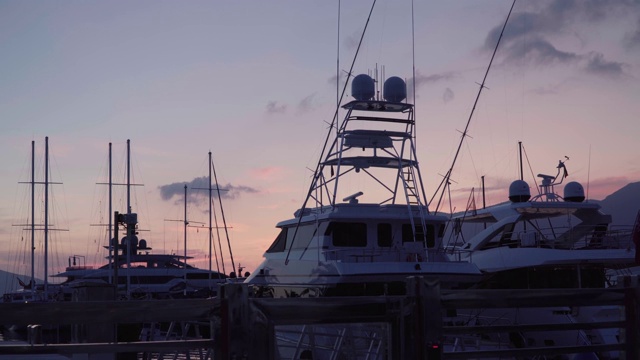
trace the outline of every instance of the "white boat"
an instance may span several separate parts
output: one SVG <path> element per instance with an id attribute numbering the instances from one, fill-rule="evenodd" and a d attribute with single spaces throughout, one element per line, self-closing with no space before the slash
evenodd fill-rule
<path id="1" fill-rule="evenodd" d="M 611 229 L 612 217 L 602 212 L 598 203 L 585 201 L 585 191 L 579 182 L 570 182 L 565 185 L 563 195 L 556 193 L 555 188 L 564 178 L 564 164 L 560 161 L 558 176 L 539 174 L 541 181 L 538 195 L 531 197 L 529 186 L 524 180 L 514 180 L 509 189 L 509 202 L 470 211 L 453 217 L 455 237 L 453 246 L 447 247 L 452 259 L 472 261 L 486 276 L 481 286 L 488 288 L 517 288 L 521 289 L 550 288 L 603 288 L 616 280 L 609 275 L 616 273 L 624 274 L 625 269 L 635 266 L 635 249 L 632 239 L 632 227 Z"/>
<path id="2" fill-rule="evenodd" d="M 601 211 L 599 204 L 585 201 L 585 191 L 579 182 L 570 182 L 565 185 L 563 195 L 556 193 L 555 187 L 561 184 L 566 175 L 564 163 L 560 160 L 557 176 L 540 174 L 539 194 L 531 198 L 529 186 L 524 180 L 514 180 L 509 189 L 509 202 L 480 209 L 472 209 L 453 217 L 453 245 L 446 248 L 453 260 L 473 262 L 485 275 L 475 287 L 497 289 L 557 289 L 604 288 L 615 284 L 618 275 L 628 274 L 631 267 L 635 266 L 635 251 L 632 240 L 632 228 L 611 229 L 612 218 Z M 539 307 L 527 309 L 494 309 L 471 313 L 460 313 L 457 321 L 466 324 L 563 324 L 623 320 L 621 309 L 617 307 Z M 618 343 L 619 329 L 605 328 L 580 331 L 534 331 L 508 334 L 513 347 L 545 346 L 574 346 Z M 619 355 L 616 351 L 597 353 L 599 359 L 616 359 Z"/>
<path id="3" fill-rule="evenodd" d="M 451 261 L 439 251 L 447 217 L 429 213 L 416 153 L 414 107 L 405 101 L 407 85 L 398 77 L 389 77 L 384 83 L 383 99 L 374 98 L 374 80 L 367 75 L 357 75 L 352 82 L 352 93 L 356 99 L 342 106 L 346 113 L 342 122 L 334 128 L 335 137 L 317 167 L 303 207 L 295 212 L 294 217 L 276 224 L 281 231 L 264 254 L 265 259 L 246 281 L 255 287 L 256 293 L 263 296 L 283 297 L 405 294 L 404 284 L 408 276 L 438 277 L 443 287 L 457 287 L 476 282 L 481 274 L 476 266 L 467 261 Z M 359 188 L 352 194 L 342 188 L 355 182 L 371 185 L 369 189 Z"/>
<path id="4" fill-rule="evenodd" d="M 113 235 L 109 234 L 111 242 L 103 248 L 108 249 L 108 263 L 98 268 L 85 265 L 84 257 L 75 255 L 69 257 L 69 263 L 66 270 L 52 276 L 67 279 L 61 284 L 67 301 L 71 298 L 74 286 L 81 286 L 89 284 L 109 284 L 118 288 L 118 295 L 126 299 L 139 298 L 211 297 L 216 295 L 220 284 L 226 282 L 228 277 L 224 274 L 213 270 L 199 269 L 187 263 L 192 257 L 187 255 L 187 250 L 186 188 L 185 184 L 185 217 L 183 221 L 185 228 L 184 255 L 153 253 L 146 239 L 138 239 L 138 214 L 131 211 L 129 190 L 132 185 L 128 171 L 130 159 L 130 143 L 128 139 L 127 144 L 127 213 L 116 215 L 117 221 L 113 229 L 126 228 L 125 233 L 119 242 L 117 232 Z M 113 228 L 110 222 L 109 229 Z"/>
<path id="5" fill-rule="evenodd" d="M 129 298 L 172 298 L 185 296 L 190 297 L 207 297 L 216 295 L 219 283 L 226 281 L 227 276 L 221 273 L 197 268 L 188 264 L 183 260 L 192 258 L 174 254 L 153 254 L 145 239 L 138 241 L 136 236 L 132 242 L 133 249 L 131 254 L 127 257 L 126 242 L 126 236 L 118 247 L 122 250 L 118 256 L 112 255 L 109 263 L 97 268 L 81 264 L 79 256 L 72 256 L 69 260 L 70 264 L 64 271 L 52 276 L 67 279 L 62 284 L 68 301 L 71 295 L 72 287 L 86 285 L 90 283 L 115 284 L 119 289 L 121 294 L 129 294 Z"/>

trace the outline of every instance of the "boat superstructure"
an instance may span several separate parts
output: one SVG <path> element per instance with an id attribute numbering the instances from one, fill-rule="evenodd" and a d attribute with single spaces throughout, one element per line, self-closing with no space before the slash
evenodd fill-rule
<path id="1" fill-rule="evenodd" d="M 634 254 L 630 228 L 616 229 L 611 228 L 612 217 L 602 212 L 599 203 L 586 201 L 583 186 L 576 181 L 565 184 L 563 196 L 554 191 L 565 177 L 564 162 L 559 162 L 557 176 L 540 174 L 539 194 L 531 197 L 529 186 L 524 180 L 516 180 L 510 185 L 508 202 L 481 209 L 476 209 L 454 217 L 454 230 L 457 236 L 456 245 L 448 247 L 454 259 L 472 261 L 486 274 L 495 277 L 483 285 L 518 288 L 555 287 L 571 288 L 580 287 L 604 287 L 606 269 L 623 269 L 634 265 Z M 508 283 L 496 279 L 508 276 L 514 279 Z M 474 226 L 475 230 L 465 230 L 465 223 Z M 561 268 L 566 268 L 566 276 L 559 277 Z"/>
<path id="2" fill-rule="evenodd" d="M 293 218 L 276 224 L 281 231 L 264 255 L 265 260 L 247 280 L 266 296 L 318 296 L 404 293 L 404 283 L 407 276 L 437 276 L 445 286 L 455 287 L 474 280 L 481 274 L 474 265 L 467 262 L 450 261 L 436 251 L 441 244 L 447 218 L 429 213 L 416 152 L 414 106 L 406 102 L 406 84 L 400 77 L 390 77 L 384 82 L 383 99 L 375 98 L 375 82 L 370 76 L 362 74 L 355 77 L 352 83 L 352 95 L 356 98 L 341 107 L 345 112 L 344 121 L 332 127 L 331 133 L 333 140 L 317 165 L 309 191 L 301 209 L 296 211 Z"/>
<path id="3" fill-rule="evenodd" d="M 132 237 L 123 237 L 121 243 L 115 241 L 111 246 L 113 254 L 108 264 L 95 268 L 81 264 L 79 256 L 72 256 L 69 260 L 69 265 L 65 270 L 53 276 L 67 279 L 62 286 L 68 289 L 67 293 L 70 297 L 71 286 L 88 282 L 113 283 L 120 289 L 120 293 L 129 298 L 167 298 L 187 296 L 211 296 L 217 293 L 218 283 L 224 282 L 227 277 L 220 273 L 197 268 L 188 264 L 185 260 L 193 258 L 175 254 L 154 254 L 145 239 L 138 240 L 136 235 Z"/>

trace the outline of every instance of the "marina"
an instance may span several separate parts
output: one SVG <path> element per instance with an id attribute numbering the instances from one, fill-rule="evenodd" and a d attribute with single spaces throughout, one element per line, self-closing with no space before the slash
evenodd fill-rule
<path id="1" fill-rule="evenodd" d="M 389 52 L 412 61 L 410 74 L 387 75 L 387 67 L 365 56 L 370 69 L 357 61 L 375 5 L 374 0 L 358 43 L 346 77 L 342 79 L 339 55 L 336 70 L 336 104 L 324 140 L 300 201 L 289 192 L 291 174 L 272 177 L 277 185 L 259 189 L 230 182 L 224 190 L 215 172 L 211 150 L 206 163 L 208 175 L 184 181 L 183 157 L 174 165 L 168 159 L 172 147 L 161 141 L 152 166 L 164 183 L 151 191 L 165 206 L 179 209 L 179 219 L 163 219 L 180 224 L 169 240 L 165 236 L 143 237 L 131 189 L 139 184 L 132 180 L 130 142 L 126 140 L 126 166 L 122 183 L 113 180 L 112 149 L 109 142 L 108 179 L 108 199 L 99 201 L 102 234 L 68 242 L 74 250 L 65 267 L 49 263 L 57 243 L 48 236 L 56 228 L 50 220 L 50 189 L 55 183 L 50 176 L 49 138 L 45 136 L 44 181 L 37 180 L 35 142 L 31 141 L 29 212 L 15 247 L 28 255 L 8 251 L 8 257 L 23 273 L 7 273 L 15 287 L 4 294 L 0 307 L 0 324 L 3 328 L 0 359 L 147 360 L 165 359 L 368 360 L 408 359 L 601 360 L 640 360 L 640 210 L 637 205 L 619 210 L 636 222 L 621 227 L 599 202 L 589 198 L 590 167 L 586 183 L 566 181 L 568 155 L 558 162 L 556 176 L 539 173 L 531 184 L 524 180 L 522 151 L 520 155 L 520 178 L 496 180 L 493 205 L 484 204 L 484 175 L 482 179 L 482 206 L 476 206 L 474 188 L 464 211 L 451 205 L 453 176 L 470 125 L 503 36 L 509 52 L 517 35 L 505 32 L 515 4 L 514 0 L 503 24 L 492 28 L 483 49 L 492 53 L 449 170 L 441 176 L 432 159 L 442 160 L 442 146 L 418 147 L 437 140 L 438 113 L 418 111 L 417 81 L 429 83 L 460 76 L 451 74 L 427 77 L 416 71 L 413 1 L 410 20 L 412 49 L 403 53 L 398 36 Z M 265 156 L 254 137 L 265 135 L 258 126 L 224 136 L 236 140 L 222 151 L 238 169 L 250 160 L 255 168 L 234 176 L 262 184 L 263 177 L 278 172 L 292 161 L 287 156 L 312 134 L 302 100 L 294 120 L 306 127 L 304 135 L 274 131 L 287 150 L 277 157 Z M 235 224 L 244 238 L 232 242 L 246 253 L 262 251 L 262 259 L 246 272 L 233 251 L 221 198 L 234 199 L 240 192 L 256 194 L 242 211 L 246 219 Z M 256 104 L 247 97 L 263 80 L 245 83 L 244 104 L 225 114 L 233 125 L 233 116 Z M 287 107 L 269 99 L 267 116 L 285 117 Z M 127 190 L 120 205 L 114 205 L 113 185 Z M 261 223 L 275 220 L 275 236 L 264 232 Z M 429 199 L 429 184 L 437 177 L 443 178 Z M 193 247 L 190 236 L 200 232 L 204 242 Z M 207 200 L 196 199 L 191 190 L 208 191 Z M 245 148 L 252 150 L 250 159 L 234 158 Z M 452 101 L 454 91 L 447 87 L 443 100 Z M 99 248 L 88 263 L 89 246 Z M 34 191 L 44 185 L 42 199 Z M 280 207 L 297 204 L 285 213 Z M 543 151 L 548 138 L 539 139 Z M 526 12 L 514 14 L 519 22 Z M 441 210 L 449 200 L 449 213 Z M 120 128 L 130 130 L 134 122 Z"/>

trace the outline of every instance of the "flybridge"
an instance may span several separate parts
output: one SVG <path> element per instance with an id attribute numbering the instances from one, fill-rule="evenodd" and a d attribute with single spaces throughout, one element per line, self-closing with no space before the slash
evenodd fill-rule
<path id="1" fill-rule="evenodd" d="M 318 207 L 328 206 L 335 207 L 340 199 L 344 198 L 350 193 L 341 193 L 340 183 L 343 177 L 352 177 L 364 170 L 363 178 L 372 180 L 372 184 L 382 189 L 383 198 L 373 201 L 369 199 L 366 203 L 415 205 L 426 208 L 423 186 L 416 156 L 414 127 L 415 123 L 413 105 L 403 102 L 406 98 L 406 83 L 401 78 L 394 76 L 385 80 L 381 99 L 376 95 L 375 80 L 368 75 L 362 74 L 355 77 L 352 82 L 352 93 L 354 100 L 342 106 L 347 112 L 342 122 L 338 127 L 335 137 L 328 151 L 320 162 L 307 198 L 314 200 Z M 381 192 L 368 190 L 361 195 L 363 200 Z M 327 169 L 330 176 L 324 175 Z M 380 171 L 387 169 L 386 173 Z"/>

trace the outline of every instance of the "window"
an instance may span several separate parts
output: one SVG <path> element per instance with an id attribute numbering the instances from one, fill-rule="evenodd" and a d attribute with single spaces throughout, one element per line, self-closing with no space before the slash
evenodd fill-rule
<path id="1" fill-rule="evenodd" d="M 413 229 L 411 224 L 402 224 L 402 242 L 422 242 L 426 238 L 426 244 L 428 248 L 433 248 L 435 245 L 435 226 L 432 224 L 426 224 L 427 231 L 425 236 L 424 228 L 419 224 L 415 224 L 415 230 L 416 232 L 414 237 Z"/>
<path id="2" fill-rule="evenodd" d="M 378 246 L 383 247 L 391 247 L 393 241 L 391 224 L 385 223 L 381 223 L 377 225 L 377 236 Z"/>
<path id="3" fill-rule="evenodd" d="M 291 245 L 293 249 L 303 249 L 307 247 L 316 233 L 317 226 L 314 222 L 314 224 L 300 225 L 296 232 L 296 227 L 294 226 L 289 229 L 287 242 Z M 293 238 L 295 233 L 295 239 Z"/>
<path id="4" fill-rule="evenodd" d="M 282 228 L 281 231 L 276 238 L 272 244 L 266 252 L 269 253 L 279 252 L 283 252 L 285 249 L 287 237 L 287 228 Z"/>
<path id="5" fill-rule="evenodd" d="M 402 238 L 403 242 L 412 242 L 416 241 L 418 242 L 422 242 L 424 238 L 424 232 L 423 227 L 419 224 L 415 224 L 415 228 L 416 232 L 414 237 L 414 232 L 411 224 L 402 224 Z"/>
<path id="6" fill-rule="evenodd" d="M 334 246 L 349 247 L 365 247 L 367 244 L 366 223 L 334 222 L 327 228 L 326 235 L 330 235 Z"/>

